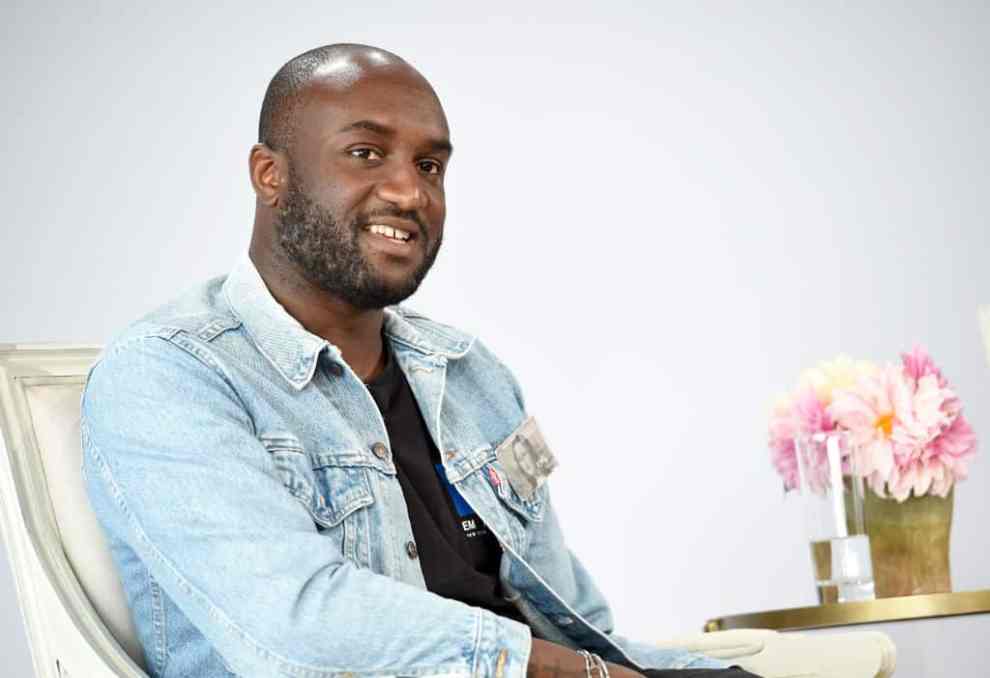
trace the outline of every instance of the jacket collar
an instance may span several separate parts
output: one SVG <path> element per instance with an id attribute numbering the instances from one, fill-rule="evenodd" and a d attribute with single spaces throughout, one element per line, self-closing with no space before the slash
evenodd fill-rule
<path id="1" fill-rule="evenodd" d="M 474 337 L 452 327 L 437 323 L 403 306 L 385 307 L 384 333 L 394 343 L 403 344 L 423 354 L 444 359 L 456 359 L 464 356 L 470 349 L 474 341 Z"/>
<path id="2" fill-rule="evenodd" d="M 234 313 L 241 321 L 248 335 L 259 350 L 278 372 L 297 390 L 304 388 L 313 378 L 321 351 L 327 350 L 332 359 L 340 359 L 341 355 L 338 347 L 309 332 L 277 302 L 268 289 L 250 258 L 245 253 L 222 284 L 224 297 Z M 474 338 L 453 328 L 435 323 L 420 315 L 400 306 L 385 308 L 384 332 L 389 339 L 426 355 L 447 359 L 459 358 L 468 352 Z"/>

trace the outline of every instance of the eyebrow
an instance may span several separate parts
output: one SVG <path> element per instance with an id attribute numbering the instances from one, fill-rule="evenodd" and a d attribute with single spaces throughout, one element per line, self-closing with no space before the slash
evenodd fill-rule
<path id="1" fill-rule="evenodd" d="M 356 130 L 365 130 L 389 138 L 394 137 L 396 133 L 394 129 L 371 120 L 364 119 L 353 122 L 339 129 L 337 133 L 343 133 Z M 427 145 L 432 152 L 446 151 L 449 155 L 453 151 L 453 147 L 450 141 L 446 139 L 435 138 L 428 140 Z"/>

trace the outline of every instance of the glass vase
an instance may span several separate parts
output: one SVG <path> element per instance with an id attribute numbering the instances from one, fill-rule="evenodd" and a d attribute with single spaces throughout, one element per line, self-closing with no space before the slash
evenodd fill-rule
<path id="1" fill-rule="evenodd" d="M 848 435 L 842 432 L 804 434 L 795 438 L 795 450 L 798 463 L 800 497 L 805 519 L 806 535 L 810 545 L 817 594 L 820 604 L 836 603 L 874 599 L 874 584 L 870 542 L 866 530 L 864 512 L 864 482 L 854 474 L 855 458 Z"/>

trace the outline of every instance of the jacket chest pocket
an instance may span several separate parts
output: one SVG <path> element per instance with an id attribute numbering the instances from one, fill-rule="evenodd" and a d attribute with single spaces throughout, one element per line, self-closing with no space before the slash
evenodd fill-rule
<path id="1" fill-rule="evenodd" d="M 482 471 L 501 502 L 524 520 L 539 522 L 543 520 L 545 489 L 539 488 L 530 499 L 523 499 L 512 487 L 505 470 L 497 460 L 493 460 L 482 467 Z"/>
<path id="2" fill-rule="evenodd" d="M 295 439 L 262 438 L 263 442 L 286 489 L 307 511 L 320 532 L 333 541 L 347 559 L 361 566 L 367 566 L 370 559 L 368 542 L 369 528 L 369 508 L 374 502 L 367 469 L 355 464 L 354 455 L 346 452 L 309 455 Z"/>
<path id="3" fill-rule="evenodd" d="M 530 500 L 523 499 L 512 487 L 504 470 L 497 460 L 492 459 L 478 470 L 485 482 L 495 495 L 497 503 L 505 520 L 513 546 L 520 554 L 524 553 L 528 544 L 527 531 L 531 524 L 540 522 L 544 519 L 546 487 L 539 488 Z"/>

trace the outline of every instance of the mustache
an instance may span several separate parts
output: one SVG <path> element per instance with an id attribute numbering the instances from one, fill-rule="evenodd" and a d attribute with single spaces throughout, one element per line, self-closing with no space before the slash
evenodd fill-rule
<path id="1" fill-rule="evenodd" d="M 427 230 L 419 214 L 412 210 L 377 210 L 358 217 L 355 221 L 356 228 L 364 228 L 375 222 L 375 219 L 379 217 L 389 217 L 409 221 L 415 223 L 419 231 L 418 236 L 426 240 L 427 236 Z"/>

